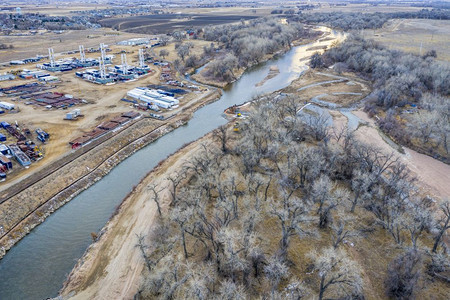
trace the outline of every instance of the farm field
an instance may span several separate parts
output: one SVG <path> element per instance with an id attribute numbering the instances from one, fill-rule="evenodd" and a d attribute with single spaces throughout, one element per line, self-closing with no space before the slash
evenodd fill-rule
<path id="1" fill-rule="evenodd" d="M 123 18 L 117 18 L 105 19 L 101 21 L 102 26 L 115 28 L 115 29 L 123 31 L 137 33 L 154 34 L 169 33 L 181 28 L 192 27 L 199 27 L 207 25 L 217 25 L 237 22 L 243 19 L 246 20 L 257 18 L 257 16 L 239 15 L 218 15 L 212 14 L 208 15 L 190 14 L 164 14 L 162 15 L 155 15 L 135 16 Z"/>
<path id="2" fill-rule="evenodd" d="M 372 39 L 379 42 L 392 49 L 402 50 L 416 54 L 423 54 L 431 50 L 437 50 L 437 60 L 450 61 L 450 52 L 448 51 L 450 43 L 450 20 L 436 20 L 414 19 L 396 19 L 387 22 L 381 29 L 371 30 L 364 31 L 364 37 Z"/>
<path id="3" fill-rule="evenodd" d="M 348 12 L 346 13 L 355 12 L 367 13 L 382 12 L 386 13 L 399 12 L 410 12 L 417 11 L 423 9 L 420 7 L 411 7 L 403 5 L 387 4 L 389 5 L 383 4 L 379 4 L 375 6 L 367 4 L 349 4 L 345 6 L 332 6 L 329 4 L 325 3 L 320 5 L 322 7 L 312 10 L 312 12 Z"/>
<path id="4" fill-rule="evenodd" d="M 108 5 L 100 4 L 78 3 L 71 3 L 71 5 L 62 5 L 64 4 L 56 5 L 39 4 L 37 5 L 24 5 L 23 2 L 20 6 L 23 13 L 36 13 L 47 14 L 51 16 L 67 16 L 74 15 L 74 11 L 80 11 L 98 9 L 105 9 L 109 7 Z M 9 6 L 8 4 L 4 6 Z"/>

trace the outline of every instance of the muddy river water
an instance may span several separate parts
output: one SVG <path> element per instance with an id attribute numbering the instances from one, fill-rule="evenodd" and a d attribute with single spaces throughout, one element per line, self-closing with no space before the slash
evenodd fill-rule
<path id="1" fill-rule="evenodd" d="M 0 262 L 0 299 L 43 299 L 56 296 L 64 280 L 91 242 L 91 232 L 98 232 L 105 224 L 121 201 L 144 176 L 162 160 L 185 144 L 195 140 L 226 122 L 222 115 L 224 110 L 233 104 L 241 104 L 250 100 L 256 95 L 276 91 L 287 86 L 307 69 L 306 63 L 314 51 L 306 51 L 307 48 L 332 44 L 333 39 L 292 48 L 286 53 L 267 62 L 246 71 L 242 77 L 224 90 L 223 94 L 219 100 L 198 110 L 188 124 L 173 131 L 137 152 L 122 162 L 107 175 L 50 216 L 45 222 L 38 226 L 10 250 Z M 276 65 L 280 71 L 278 75 L 268 80 L 261 86 L 254 86 L 265 78 L 269 72 L 270 67 Z M 344 36 L 338 32 L 331 31 L 329 37 L 340 39 Z"/>

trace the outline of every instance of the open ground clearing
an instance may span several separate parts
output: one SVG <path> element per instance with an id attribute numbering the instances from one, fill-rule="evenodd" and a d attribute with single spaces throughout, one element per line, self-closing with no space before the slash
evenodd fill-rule
<path id="1" fill-rule="evenodd" d="M 450 54 L 449 50 L 450 40 L 450 20 L 438 20 L 416 19 L 395 19 L 387 22 L 381 29 L 367 30 L 364 33 L 364 37 L 372 39 L 381 43 L 391 49 L 396 49 L 417 54 L 422 55 L 429 51 L 434 50 L 437 52 L 437 60 L 450 61 Z"/>
<path id="2" fill-rule="evenodd" d="M 309 101 L 315 98 L 317 102 L 324 101 L 336 104 L 345 107 L 355 103 L 366 96 L 370 91 L 370 84 L 354 75 L 349 73 L 341 74 L 333 74 L 329 72 L 318 72 L 311 70 L 309 70 L 298 79 L 294 81 L 291 85 L 282 91 L 294 95 L 303 101 Z"/>

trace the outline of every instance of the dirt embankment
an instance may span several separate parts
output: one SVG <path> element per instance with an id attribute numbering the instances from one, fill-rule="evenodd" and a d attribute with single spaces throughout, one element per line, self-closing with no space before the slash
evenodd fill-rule
<path id="1" fill-rule="evenodd" d="M 132 299 L 139 289 L 141 281 L 141 275 L 144 265 L 140 250 L 136 245 L 138 241 L 138 235 L 147 236 L 145 242 L 148 243 L 148 234 L 157 219 L 158 214 L 155 202 L 151 200 L 153 193 L 148 189 L 149 183 L 156 185 L 160 189 L 164 190 L 161 196 L 163 214 L 171 197 L 169 191 L 170 182 L 166 179 L 168 175 L 180 169 L 187 159 L 200 150 L 202 143 L 211 139 L 211 133 L 206 136 L 184 147 L 162 162 L 143 179 L 122 203 L 116 214 L 101 231 L 99 240 L 90 246 L 70 274 L 60 293 L 64 299 L 68 298 L 79 299 Z"/>
<path id="2" fill-rule="evenodd" d="M 132 129 L 123 131 L 102 144 L 94 150 L 83 155 L 4 202 L 0 206 L 0 231 L 1 235 L 0 242 L 0 258 L 4 255 L 13 245 L 30 232 L 30 230 L 42 222 L 54 211 L 107 174 L 115 166 L 131 154 L 165 134 L 187 123 L 194 111 L 207 104 L 216 100 L 220 94 L 217 90 L 212 92 L 182 108 L 178 114 L 167 122 L 157 122 L 145 119 L 137 123 Z"/>
<path id="3" fill-rule="evenodd" d="M 450 196 L 450 185 L 448 184 L 450 181 L 450 165 L 444 163 L 431 157 L 417 152 L 409 148 L 403 147 L 405 153 L 403 154 L 398 151 L 387 143 L 385 141 L 381 135 L 379 130 L 375 123 L 365 112 L 358 110 L 359 111 L 352 112 L 361 119 L 367 122 L 368 126 L 360 126 L 356 132 L 359 139 L 367 143 L 379 147 L 385 151 L 390 152 L 394 151 L 401 161 L 407 165 L 413 176 L 417 178 L 418 182 L 417 185 L 422 189 L 423 193 L 427 194 L 433 197 L 442 199 Z"/>

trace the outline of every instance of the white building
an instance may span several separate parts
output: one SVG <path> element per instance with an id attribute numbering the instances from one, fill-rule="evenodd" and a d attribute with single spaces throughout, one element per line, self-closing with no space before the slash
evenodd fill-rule
<path id="1" fill-rule="evenodd" d="M 55 76 L 43 76 L 45 77 L 41 77 L 37 80 L 44 82 L 50 82 L 59 81 L 59 78 Z"/>
<path id="2" fill-rule="evenodd" d="M 117 44 L 120 45 L 130 46 L 139 45 L 147 44 L 149 43 L 149 39 L 145 38 L 134 38 L 132 39 L 126 40 L 118 42 Z"/>
<path id="3" fill-rule="evenodd" d="M 9 74 L 5 73 L 6 74 L 0 74 L 0 81 L 10 80 L 14 80 L 16 78 L 13 74 Z"/>
<path id="4" fill-rule="evenodd" d="M 7 102 L 0 102 L 0 108 L 3 108 L 9 110 L 13 110 L 15 107 L 15 105 Z"/>

